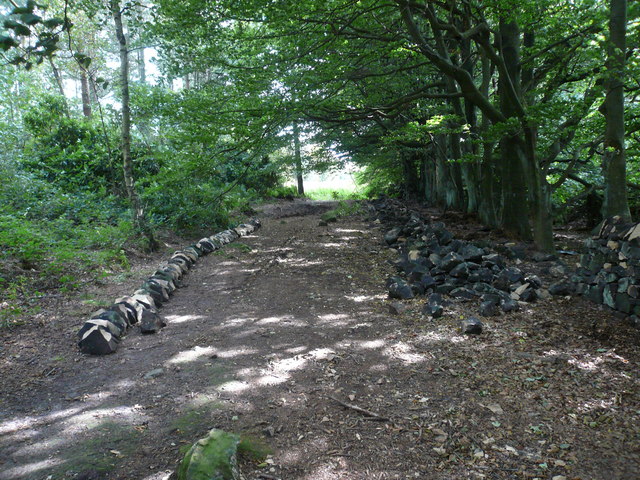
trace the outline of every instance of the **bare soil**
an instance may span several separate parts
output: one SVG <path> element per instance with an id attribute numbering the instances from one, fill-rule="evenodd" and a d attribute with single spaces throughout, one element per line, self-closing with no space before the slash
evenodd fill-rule
<path id="1" fill-rule="evenodd" d="M 0 479 L 118 479 L 157 480 L 169 478 L 189 445 L 215 427 L 241 434 L 263 457 L 242 460 L 247 479 L 556 479 L 638 479 L 640 470 L 639 334 L 604 310 L 577 298 L 553 298 L 516 312 L 485 320 L 485 332 L 478 336 L 462 336 L 457 329 L 460 318 L 475 315 L 475 303 L 453 303 L 437 321 L 421 315 L 421 298 L 405 302 L 407 309 L 399 315 L 391 314 L 383 280 L 394 271 L 387 261 L 395 255 L 381 243 L 384 228 L 361 217 L 342 218 L 326 227 L 318 226 L 320 216 L 331 204 L 286 201 L 263 208 L 263 229 L 200 260 L 186 278 L 185 284 L 161 310 L 169 325 L 157 335 L 145 336 L 132 329 L 113 356 L 85 357 L 76 348 L 75 332 L 94 308 L 86 299 L 108 302 L 131 291 L 161 260 L 150 256 L 129 275 L 50 302 L 43 314 L 26 326 L 0 332 Z M 447 218 L 458 235 L 482 232 L 466 219 Z"/>

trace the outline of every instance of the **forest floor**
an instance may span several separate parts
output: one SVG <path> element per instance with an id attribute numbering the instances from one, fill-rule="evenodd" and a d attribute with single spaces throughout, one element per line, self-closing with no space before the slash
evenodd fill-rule
<path id="1" fill-rule="evenodd" d="M 384 286 L 395 254 L 382 244 L 385 228 L 361 217 L 340 218 L 338 222 L 319 227 L 319 216 L 332 205 L 297 201 L 264 207 L 262 229 L 199 261 L 161 312 L 168 325 L 158 335 L 144 336 L 132 328 L 115 354 L 104 357 L 84 356 L 77 350 L 75 333 L 98 304 L 132 292 L 168 253 L 143 259 L 127 277 L 113 277 L 76 294 L 54 298 L 30 325 L 0 331 L 0 479 L 107 479 L 158 480 L 170 478 L 187 447 L 214 427 L 241 434 L 258 450 L 264 446 L 266 458 L 242 461 L 247 480 L 402 479 L 637 479 L 640 468 L 640 335 L 604 310 L 577 298 L 555 297 L 502 316 L 484 319 L 485 333 L 472 337 L 458 333 L 459 317 L 475 315 L 477 304 L 453 303 L 437 321 L 421 315 L 422 299 L 405 301 L 406 311 L 392 315 Z M 448 228 L 459 234 L 481 230 L 469 220 L 446 218 Z"/>

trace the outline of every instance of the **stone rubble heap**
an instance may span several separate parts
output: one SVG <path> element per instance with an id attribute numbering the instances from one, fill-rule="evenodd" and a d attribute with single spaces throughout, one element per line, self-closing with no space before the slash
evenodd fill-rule
<path id="1" fill-rule="evenodd" d="M 141 333 L 155 333 L 166 325 L 158 313 L 158 309 L 180 285 L 181 278 L 197 261 L 199 257 L 206 255 L 243 236 L 250 234 L 260 227 L 260 221 L 256 219 L 247 223 L 200 240 L 195 244 L 174 253 L 168 261 L 159 266 L 155 273 L 142 283 L 141 287 L 131 295 L 116 299 L 113 305 L 108 308 L 97 311 L 84 324 L 78 333 L 80 350 L 85 354 L 103 355 L 115 352 L 119 342 L 129 327 L 138 323 Z"/>
<path id="2" fill-rule="evenodd" d="M 532 302 L 548 296 L 548 291 L 542 288 L 542 281 L 535 275 L 528 275 L 517 267 L 508 265 L 508 258 L 495 252 L 480 242 L 476 243 L 455 239 L 442 222 L 426 223 L 414 212 L 405 226 L 390 229 L 384 236 L 385 243 L 399 252 L 399 259 L 393 263 L 400 274 L 387 279 L 388 296 L 397 299 L 408 299 L 418 295 L 427 295 L 427 302 L 422 313 L 435 317 L 441 316 L 447 303 L 443 295 L 463 301 L 474 300 L 479 301 L 479 314 L 483 316 L 494 316 L 519 309 L 522 302 Z"/>
<path id="3" fill-rule="evenodd" d="M 571 279 L 575 285 L 576 293 L 581 295 L 597 304 L 603 304 L 628 316 L 640 316 L 640 223 L 632 224 L 625 223 L 618 217 L 613 217 L 604 222 L 598 234 L 584 242 L 587 252 L 581 256 L 580 264 Z"/>

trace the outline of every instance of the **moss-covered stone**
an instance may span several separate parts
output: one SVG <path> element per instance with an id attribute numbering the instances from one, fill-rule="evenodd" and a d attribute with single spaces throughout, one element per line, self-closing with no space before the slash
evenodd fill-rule
<path id="1" fill-rule="evenodd" d="M 217 429 L 212 429 L 206 437 L 199 440 L 190 448 L 177 471 L 177 480 L 243 480 L 237 461 L 237 451 L 240 438 L 236 435 Z"/>

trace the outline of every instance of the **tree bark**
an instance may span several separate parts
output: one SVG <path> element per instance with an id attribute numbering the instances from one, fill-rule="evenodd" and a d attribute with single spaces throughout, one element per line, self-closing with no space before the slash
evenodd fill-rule
<path id="1" fill-rule="evenodd" d="M 140 83 L 145 84 L 146 82 L 146 73 L 145 54 L 145 50 L 143 46 L 137 50 L 137 62 L 139 78 Z"/>
<path id="2" fill-rule="evenodd" d="M 92 116 L 91 98 L 89 85 L 89 81 L 88 77 L 87 72 L 84 68 L 81 68 L 80 78 L 81 84 L 81 90 L 82 108 L 83 114 L 85 118 L 91 118 Z"/>
<path id="3" fill-rule="evenodd" d="M 301 152 L 300 137 L 299 126 L 297 121 L 294 121 L 293 126 L 295 167 L 296 169 L 297 189 L 298 195 L 304 195 L 303 173 Z"/>
<path id="4" fill-rule="evenodd" d="M 504 229 L 524 239 L 531 239 L 531 232 L 528 219 L 529 213 L 529 203 L 524 167 L 526 160 L 520 144 L 519 132 L 506 132 L 500 143 L 502 182 L 502 225 Z M 519 113 L 512 99 L 513 89 L 518 95 L 521 80 L 520 75 L 520 31 L 516 22 L 501 19 L 499 29 L 500 43 L 505 66 L 505 70 L 500 70 L 498 86 L 501 110 L 507 118 L 514 118 Z"/>
<path id="5" fill-rule="evenodd" d="M 610 0 L 609 34 L 607 66 L 607 92 L 603 108 L 606 121 L 604 148 L 603 165 L 605 176 L 605 192 L 603 208 L 603 215 L 606 218 L 617 214 L 627 220 L 631 218 L 627 197 L 624 110 L 624 79 L 625 72 L 627 0 Z"/>
<path id="6" fill-rule="evenodd" d="M 111 13 L 114 21 L 117 40 L 119 45 L 120 63 L 121 101 L 122 105 L 121 110 L 121 142 L 124 180 L 126 192 L 132 207 L 134 224 L 148 240 L 150 250 L 158 249 L 158 244 L 148 223 L 135 187 L 131 154 L 131 128 L 129 82 L 129 55 L 126 37 L 124 33 L 120 4 L 119 0 L 111 0 L 110 5 Z"/>
<path id="7" fill-rule="evenodd" d="M 65 106 L 65 115 L 69 118 L 69 109 L 68 104 L 64 90 L 63 81 L 62 83 L 62 78 L 58 69 L 53 60 L 53 58 L 49 57 L 49 62 L 52 69 L 53 75 L 60 94 Z"/>

